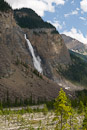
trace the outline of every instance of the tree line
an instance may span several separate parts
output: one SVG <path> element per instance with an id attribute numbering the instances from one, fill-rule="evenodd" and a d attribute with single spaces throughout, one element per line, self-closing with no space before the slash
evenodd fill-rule
<path id="1" fill-rule="evenodd" d="M 36 14 L 35 11 L 34 11 L 31 9 L 23 8 L 19 10 L 17 9 L 18 10 L 14 10 L 14 16 L 19 26 L 23 28 L 27 28 L 31 29 L 36 28 L 56 28 L 51 24 L 43 21 L 41 17 Z"/>

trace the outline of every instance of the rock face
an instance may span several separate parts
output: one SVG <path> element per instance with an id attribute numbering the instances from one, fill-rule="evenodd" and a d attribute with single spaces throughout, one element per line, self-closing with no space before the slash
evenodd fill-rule
<path id="1" fill-rule="evenodd" d="M 75 39 L 72 38 L 63 34 L 61 34 L 62 37 L 64 41 L 66 46 L 67 46 L 67 48 L 76 52 L 83 53 L 81 54 L 86 54 L 87 56 L 87 46 L 84 44 Z"/>
<path id="2" fill-rule="evenodd" d="M 13 12 L 9 11 L 7 13 L 3 12 L 4 13 L 0 12 L 0 100 L 3 101 L 4 99 L 5 103 L 9 98 L 14 103 L 16 99 L 20 100 L 20 99 L 24 101 L 24 100 L 29 99 L 32 94 L 32 96 L 33 100 L 37 101 L 38 99 L 43 100 L 47 99 L 48 100 L 54 99 L 57 95 L 58 92 L 60 88 L 61 87 L 49 79 L 54 79 L 54 75 L 57 79 L 59 77 L 58 76 L 56 72 L 56 65 L 61 63 L 62 64 L 69 64 L 70 62 L 70 57 L 67 49 L 60 35 L 58 34 L 51 34 L 51 32 L 55 30 L 54 29 L 50 30 L 46 29 L 46 31 L 39 32 L 33 32 L 37 30 L 22 29 L 17 25 L 15 21 L 13 16 Z M 43 69 L 43 74 L 45 75 L 40 75 L 39 73 L 35 71 L 33 65 L 32 58 L 28 49 L 27 46 L 26 40 L 24 38 L 24 34 L 26 33 L 34 48 L 35 52 L 35 54 L 40 56 Z M 48 78 L 44 77 L 47 76 Z"/>
<path id="3" fill-rule="evenodd" d="M 37 56 L 38 54 L 40 57 L 43 69 L 43 74 L 49 78 L 52 79 L 54 79 L 55 75 L 55 73 L 54 72 L 59 64 L 64 64 L 62 65 L 70 64 L 70 62 L 71 62 L 69 53 L 66 47 L 60 34 L 52 34 L 53 29 L 39 29 L 39 31 L 35 29 L 31 30 L 33 29 L 24 29 L 24 31 L 27 35 L 27 36 L 32 44 L 35 50 Z"/>
<path id="4" fill-rule="evenodd" d="M 58 76 L 56 70 L 58 65 L 60 64 L 64 65 L 66 64 L 70 64 L 71 60 L 70 61 L 70 56 L 68 51 L 61 36 L 58 32 L 54 26 L 48 23 L 43 21 L 41 17 L 36 14 L 33 10 L 24 8 L 25 9 L 15 10 L 15 11 L 14 15 L 17 22 L 23 29 L 34 48 L 36 55 L 39 55 L 40 57 L 43 69 L 43 74 L 49 78 L 53 80 L 56 78 L 57 79 L 60 77 Z M 59 77 L 56 77 L 57 76 Z"/>
<path id="5" fill-rule="evenodd" d="M 26 63 L 29 62 L 30 55 L 29 57 L 28 52 L 26 48 L 25 43 L 24 34 L 20 27 L 16 25 L 16 23 L 13 17 L 13 13 L 11 12 L 8 13 L 0 12 L 0 76 L 3 76 L 11 71 L 11 64 L 17 61 L 17 59 L 21 60 Z"/>

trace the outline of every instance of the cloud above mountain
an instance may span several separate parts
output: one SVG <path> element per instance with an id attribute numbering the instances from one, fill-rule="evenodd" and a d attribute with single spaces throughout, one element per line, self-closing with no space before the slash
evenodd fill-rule
<path id="1" fill-rule="evenodd" d="M 6 1 L 11 5 L 13 9 L 25 7 L 30 8 L 36 11 L 40 16 L 44 16 L 44 12 L 46 11 L 51 12 L 55 12 L 55 5 L 64 5 L 65 1 L 66 0 L 4 0 Z"/>

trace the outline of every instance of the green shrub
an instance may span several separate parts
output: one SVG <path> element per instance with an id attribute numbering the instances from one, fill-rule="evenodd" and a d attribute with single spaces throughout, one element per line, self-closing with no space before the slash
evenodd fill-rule
<path id="1" fill-rule="evenodd" d="M 34 31 L 33 32 L 34 34 L 38 36 L 40 36 L 38 32 Z"/>
<path id="2" fill-rule="evenodd" d="M 32 113 L 33 111 L 28 105 L 26 110 L 28 113 Z"/>
<path id="3" fill-rule="evenodd" d="M 86 106 L 85 113 L 84 120 L 83 121 L 83 125 L 82 123 L 83 127 L 83 130 L 87 130 L 87 108 Z"/>
<path id="4" fill-rule="evenodd" d="M 21 63 L 25 68 L 29 68 L 27 63 L 21 61 Z"/>
<path id="5" fill-rule="evenodd" d="M 35 75 L 42 79 L 43 79 L 42 75 L 35 69 L 34 68 L 33 72 Z"/>
<path id="6" fill-rule="evenodd" d="M 18 57 L 17 60 L 15 62 L 16 65 L 19 65 L 21 63 Z"/>
<path id="7" fill-rule="evenodd" d="M 48 111 L 47 105 L 45 104 L 44 103 L 44 108 L 42 110 L 44 115 L 47 115 Z"/>
<path id="8" fill-rule="evenodd" d="M 56 29 L 52 31 L 51 34 L 59 34 L 59 33 Z"/>

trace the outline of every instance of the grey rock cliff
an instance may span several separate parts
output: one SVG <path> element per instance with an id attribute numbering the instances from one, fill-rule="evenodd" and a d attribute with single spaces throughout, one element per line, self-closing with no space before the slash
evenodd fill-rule
<path id="1" fill-rule="evenodd" d="M 36 51 L 36 55 L 37 53 L 40 57 L 42 62 L 41 61 L 43 68 L 43 74 L 48 77 L 48 78 L 53 79 L 55 75 L 54 70 L 56 70 L 56 69 L 59 64 L 64 65 L 70 64 L 71 62 L 70 56 L 68 51 L 60 34 L 52 34 L 52 32 L 53 30 L 48 29 L 42 30 L 42 29 L 38 31 L 35 29 L 36 30 L 32 29 L 34 30 L 30 29 L 32 30 L 28 29 L 24 29 L 24 31 L 27 35 L 27 36 L 29 39 L 31 43 Z"/>

